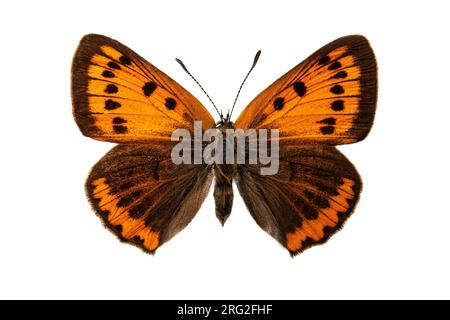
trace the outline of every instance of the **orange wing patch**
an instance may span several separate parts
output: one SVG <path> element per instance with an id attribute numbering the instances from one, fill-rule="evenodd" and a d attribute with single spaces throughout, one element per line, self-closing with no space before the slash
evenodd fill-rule
<path id="1" fill-rule="evenodd" d="M 130 212 L 125 208 L 119 206 L 120 198 L 112 194 L 111 187 L 106 182 L 106 178 L 100 178 L 93 181 L 92 185 L 94 188 L 92 194 L 93 198 L 98 200 L 98 207 L 103 213 L 102 217 L 107 225 L 123 240 L 130 242 L 136 245 L 142 246 L 143 249 L 149 252 L 154 252 L 157 248 L 159 244 L 159 232 L 153 232 L 150 226 L 145 226 L 144 219 L 131 219 L 129 216 Z"/>
<path id="2" fill-rule="evenodd" d="M 303 220 L 303 225 L 293 232 L 286 234 L 286 246 L 289 251 L 294 254 L 303 251 L 306 247 L 312 243 L 320 243 L 327 239 L 340 225 L 348 211 L 351 207 L 348 201 L 355 198 L 355 194 L 353 190 L 354 181 L 349 179 L 344 178 L 343 183 L 337 190 L 339 194 L 330 198 L 329 201 L 330 207 L 320 210 L 316 219 L 312 220 Z"/>
<path id="3" fill-rule="evenodd" d="M 96 139 L 114 142 L 125 142 L 155 140 L 169 140 L 172 133 L 175 129 L 184 128 L 192 131 L 194 121 L 199 120 L 203 121 L 204 129 L 208 129 L 214 126 L 214 120 L 200 102 L 172 79 L 125 46 L 114 40 L 100 35 L 87 35 L 81 41 L 74 58 L 72 69 L 72 94 L 75 119 L 83 134 Z"/>
<path id="4" fill-rule="evenodd" d="M 330 144 L 341 144 L 352 143 L 362 140 L 368 133 L 371 128 L 375 111 L 377 85 L 376 66 L 375 57 L 369 44 L 366 39 L 360 36 L 350 36 L 336 40 L 319 50 L 279 79 L 254 99 L 238 118 L 235 125 L 239 128 L 263 128 L 280 129 L 280 140 L 290 143 L 297 143 L 303 141 L 326 142 Z"/>

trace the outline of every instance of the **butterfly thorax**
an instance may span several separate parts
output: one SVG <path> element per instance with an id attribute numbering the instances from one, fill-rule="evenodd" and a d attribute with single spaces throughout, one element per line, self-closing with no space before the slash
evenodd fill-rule
<path id="1" fill-rule="evenodd" d="M 230 150 L 229 149 L 230 144 L 227 144 L 226 137 L 226 129 L 232 129 L 234 124 L 230 121 L 219 121 L 216 126 L 222 133 L 223 141 L 223 164 L 215 164 L 213 170 L 214 170 L 215 182 L 214 192 L 216 216 L 223 225 L 229 216 L 231 212 L 234 194 L 233 196 L 232 182 L 236 172 L 236 164 L 226 164 L 225 160 L 227 152 L 234 152 L 234 148 Z"/>

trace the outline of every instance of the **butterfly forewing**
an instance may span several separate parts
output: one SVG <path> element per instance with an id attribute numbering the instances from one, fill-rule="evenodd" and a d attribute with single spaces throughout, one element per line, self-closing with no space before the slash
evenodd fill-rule
<path id="1" fill-rule="evenodd" d="M 201 120 L 205 130 L 214 125 L 214 120 L 198 100 L 168 76 L 127 47 L 116 41 L 101 35 L 90 34 L 84 37 L 81 41 L 74 57 L 72 68 L 72 87 L 73 111 L 75 119 L 83 134 L 95 139 L 116 142 L 139 142 L 153 140 L 168 140 L 175 129 L 182 128 L 193 130 L 193 120 Z"/>
<path id="2" fill-rule="evenodd" d="M 285 143 L 314 142 L 322 142 L 335 145 L 340 144 L 352 143 L 362 140 L 368 133 L 372 125 L 375 112 L 377 86 L 376 63 L 374 54 L 367 40 L 361 36 L 348 36 L 336 40 L 320 49 L 275 82 L 254 99 L 236 120 L 235 126 L 242 129 L 251 128 L 256 129 L 263 128 L 278 129 L 280 133 L 280 140 Z"/>

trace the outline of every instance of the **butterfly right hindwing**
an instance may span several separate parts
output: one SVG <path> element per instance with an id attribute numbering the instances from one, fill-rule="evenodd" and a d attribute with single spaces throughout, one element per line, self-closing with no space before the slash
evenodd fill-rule
<path id="1" fill-rule="evenodd" d="M 334 147 L 321 144 L 306 144 L 289 148 L 282 147 L 280 153 L 279 170 L 277 174 L 264 176 L 260 174 L 261 165 L 238 165 L 237 184 L 241 195 L 252 216 L 260 227 L 281 243 L 293 255 L 297 254 L 312 246 L 323 243 L 339 230 L 352 212 L 358 200 L 361 189 L 361 180 L 354 166 Z"/>

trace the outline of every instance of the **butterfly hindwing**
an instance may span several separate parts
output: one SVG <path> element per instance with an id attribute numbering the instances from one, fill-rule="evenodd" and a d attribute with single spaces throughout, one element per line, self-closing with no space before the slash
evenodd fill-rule
<path id="1" fill-rule="evenodd" d="M 192 130 L 194 120 L 202 120 L 205 130 L 214 125 L 214 120 L 198 100 L 168 76 L 127 47 L 117 41 L 101 35 L 90 34 L 84 37 L 81 41 L 74 57 L 72 68 L 72 87 L 73 111 L 76 122 L 83 134 L 95 139 L 113 142 L 138 142 L 152 140 L 168 140 L 175 129 L 182 128 Z"/>
<path id="2" fill-rule="evenodd" d="M 280 141 L 286 143 L 297 143 L 301 141 L 325 142 L 332 145 L 352 143 L 362 140 L 368 133 L 372 125 L 375 111 L 377 88 L 377 70 L 375 56 L 368 42 L 364 37 L 356 35 L 338 39 L 323 47 L 283 76 L 256 97 L 236 120 L 235 126 L 242 129 L 251 128 L 257 129 L 264 128 L 280 129 Z"/>
<path id="3" fill-rule="evenodd" d="M 312 246 L 323 243 L 332 235 L 339 230 L 354 209 L 361 190 L 361 180 L 356 170 L 350 162 L 334 147 L 323 144 L 305 144 L 294 147 L 280 147 L 279 172 L 274 175 L 260 175 L 260 165 L 238 165 L 237 183 L 239 191 L 251 214 L 259 226 L 282 244 L 293 255 L 297 254 Z"/>
<path id="4" fill-rule="evenodd" d="M 163 144 L 120 144 L 107 153 L 93 168 L 86 183 L 87 194 L 93 208 L 108 228 L 122 240 L 137 246 L 147 252 L 152 253 L 161 245 L 187 226 L 199 209 L 209 190 L 212 178 L 210 170 L 206 165 L 175 165 L 170 158 L 170 148 Z"/>

